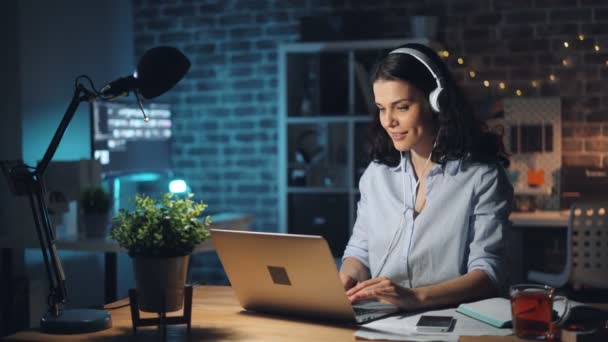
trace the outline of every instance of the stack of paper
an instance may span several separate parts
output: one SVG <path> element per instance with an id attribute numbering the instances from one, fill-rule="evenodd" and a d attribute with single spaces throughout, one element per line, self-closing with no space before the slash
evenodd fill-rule
<path id="1" fill-rule="evenodd" d="M 512 329 L 503 329 L 497 328 L 463 314 L 457 312 L 456 309 L 445 309 L 413 314 L 405 314 L 402 316 L 391 316 L 384 319 L 372 322 L 364 325 L 355 333 L 355 337 L 360 339 L 377 340 L 436 341 L 458 341 L 460 336 L 480 336 L 484 335 L 499 336 L 504 336 L 512 334 Z M 453 316 L 456 320 L 452 331 L 443 333 L 431 332 L 433 333 L 424 333 L 416 331 L 416 324 L 422 314 L 426 315 L 445 316 Z"/>
<path id="2" fill-rule="evenodd" d="M 427 341 L 458 341 L 460 336 L 506 336 L 512 334 L 511 323 L 511 308 L 509 299 L 497 297 L 470 303 L 461 304 L 457 309 L 448 309 L 431 311 L 414 314 L 405 314 L 401 316 L 392 316 L 363 325 L 355 334 L 355 338 L 372 340 Z M 416 331 L 416 324 L 422 314 L 436 316 L 453 316 L 456 320 L 452 331 L 444 333 L 425 333 Z M 575 316 L 584 320 L 582 308 L 592 309 L 579 302 L 570 300 L 569 305 L 571 312 L 571 319 L 577 320 Z M 564 302 L 559 301 L 554 304 L 554 308 L 561 316 L 565 308 Z"/>

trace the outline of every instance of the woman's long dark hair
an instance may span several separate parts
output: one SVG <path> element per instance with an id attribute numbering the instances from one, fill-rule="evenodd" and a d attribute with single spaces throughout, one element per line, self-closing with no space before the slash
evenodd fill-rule
<path id="1" fill-rule="evenodd" d="M 407 44 L 402 46 L 418 50 L 430 58 L 442 74 L 444 81 L 444 96 L 441 102 L 441 112 L 437 113 L 433 112 L 433 119 L 436 124 L 437 132 L 436 144 L 432 152 L 431 161 L 438 163 L 444 163 L 450 160 L 462 160 L 470 162 L 495 163 L 500 162 L 506 167 L 509 163 L 508 155 L 505 150 L 501 135 L 489 130 L 486 124 L 476 117 L 472 106 L 439 56 L 427 46 L 419 44 Z M 386 56 L 376 64 L 372 76 L 372 82 L 380 80 L 399 80 L 406 81 L 423 92 L 427 99 L 430 93 L 437 87 L 437 83 L 429 70 L 416 58 L 408 54 L 394 53 Z M 396 166 L 400 159 L 400 153 L 395 148 L 390 138 L 380 123 L 378 112 L 373 115 L 369 138 L 370 142 L 369 155 L 371 160 L 391 166 Z"/>

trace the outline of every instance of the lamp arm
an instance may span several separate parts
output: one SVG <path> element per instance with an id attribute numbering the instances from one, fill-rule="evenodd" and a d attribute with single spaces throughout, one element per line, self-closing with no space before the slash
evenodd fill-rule
<path id="1" fill-rule="evenodd" d="M 78 82 L 75 87 L 74 93 L 71 101 L 44 155 L 42 159 L 38 164 L 35 171 L 36 175 L 42 177 L 49 163 L 52 159 L 68 126 L 72 119 L 80 103 L 82 102 L 91 100 L 97 97 L 97 95 L 80 84 Z"/>
<path id="2" fill-rule="evenodd" d="M 44 185 L 41 180 L 36 180 L 33 176 L 29 185 L 30 188 L 28 197 L 33 216 L 34 221 L 49 282 L 49 291 L 47 303 L 49 312 L 56 316 L 60 315 L 67 300 L 67 289 L 65 283 L 65 274 L 55 246 L 55 235 L 49 220 L 45 199 Z M 41 190 L 36 192 L 35 188 Z"/>
<path id="3" fill-rule="evenodd" d="M 61 261 L 58 255 L 55 243 L 56 237 L 55 232 L 51 224 L 46 203 L 46 190 L 44 182 L 44 173 L 55 153 L 68 126 L 81 102 L 96 98 L 96 94 L 77 82 L 75 89 L 70 103 L 42 159 L 32 172 L 25 166 L 13 171 L 13 179 L 26 184 L 27 192 L 37 232 L 50 286 L 50 292 L 48 296 L 48 311 L 55 316 L 60 316 L 67 299 L 67 289 L 65 283 L 65 276 Z"/>

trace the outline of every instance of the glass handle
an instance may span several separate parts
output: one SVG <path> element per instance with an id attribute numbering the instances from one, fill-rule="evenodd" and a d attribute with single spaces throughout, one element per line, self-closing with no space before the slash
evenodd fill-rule
<path id="1" fill-rule="evenodd" d="M 556 296 L 554 299 L 554 304 L 559 301 L 563 301 L 564 303 L 564 310 L 560 317 L 558 318 L 554 321 L 551 323 L 558 326 L 564 323 L 568 318 L 570 314 L 569 302 L 567 298 L 564 296 Z"/>

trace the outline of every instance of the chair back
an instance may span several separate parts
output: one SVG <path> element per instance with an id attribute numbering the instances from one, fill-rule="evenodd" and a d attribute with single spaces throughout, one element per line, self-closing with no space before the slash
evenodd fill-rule
<path id="1" fill-rule="evenodd" d="M 577 202 L 572 205 L 569 222 L 569 231 L 571 254 L 571 271 L 570 280 L 576 288 L 581 285 L 599 288 L 608 288 L 608 201 L 590 202 Z"/>

